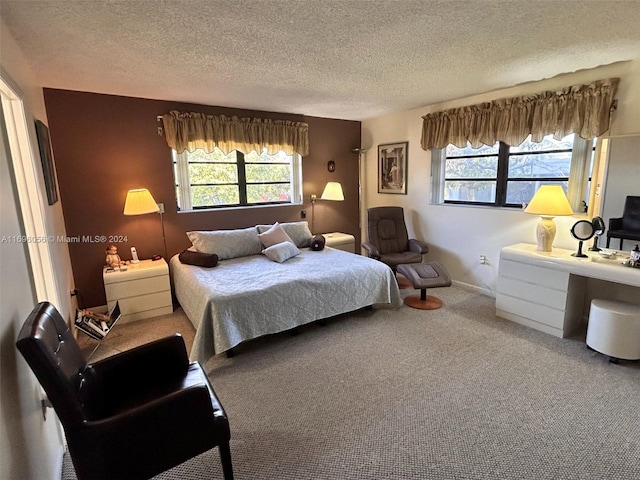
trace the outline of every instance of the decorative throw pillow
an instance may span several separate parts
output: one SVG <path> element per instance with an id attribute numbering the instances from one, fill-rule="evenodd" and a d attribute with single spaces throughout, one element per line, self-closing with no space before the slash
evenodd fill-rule
<path id="1" fill-rule="evenodd" d="M 290 238 L 280 224 L 276 222 L 270 229 L 263 233 L 259 233 L 258 236 L 261 242 L 265 247 L 269 247 L 283 242 L 288 241 L 294 244 L 293 240 Z"/>
<path id="2" fill-rule="evenodd" d="M 191 265 L 205 267 L 215 267 L 218 262 L 218 256 L 215 254 L 204 253 L 187 249 L 179 254 L 179 259 L 181 263 Z"/>
<path id="3" fill-rule="evenodd" d="M 262 253 L 272 260 L 281 263 L 300 254 L 301 252 L 294 244 L 288 241 L 286 241 L 269 247 L 263 250 Z"/>
<path id="4" fill-rule="evenodd" d="M 204 253 L 217 254 L 220 260 L 230 259 L 245 256 L 260 254 L 262 247 L 255 228 L 251 227 L 250 228 L 229 230 L 205 231 L 197 231 L 187 232 L 188 237 L 197 251 Z"/>
<path id="5" fill-rule="evenodd" d="M 310 249 L 313 251 L 318 251 L 322 250 L 325 246 L 326 238 L 322 235 L 315 235 L 311 241 L 310 245 Z"/>
<path id="6" fill-rule="evenodd" d="M 308 221 L 302 221 L 298 222 L 290 222 L 280 223 L 280 225 L 298 248 L 303 248 L 308 247 L 313 237 L 308 225 Z M 263 233 L 270 229 L 273 225 L 257 225 L 256 227 L 259 233 Z"/>

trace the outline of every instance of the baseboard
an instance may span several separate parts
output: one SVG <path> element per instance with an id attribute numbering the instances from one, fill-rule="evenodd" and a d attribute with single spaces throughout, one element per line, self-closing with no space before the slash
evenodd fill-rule
<path id="1" fill-rule="evenodd" d="M 456 280 L 452 280 L 452 284 L 463 289 L 484 295 L 490 297 L 495 298 L 497 293 L 487 288 L 474 285 L 462 282 Z"/>
<path id="2" fill-rule="evenodd" d="M 59 445 L 58 451 L 56 455 L 56 460 L 55 471 L 57 474 L 55 478 L 62 478 L 63 468 L 64 454 L 66 450 L 65 446 L 61 445 L 60 447 Z"/>

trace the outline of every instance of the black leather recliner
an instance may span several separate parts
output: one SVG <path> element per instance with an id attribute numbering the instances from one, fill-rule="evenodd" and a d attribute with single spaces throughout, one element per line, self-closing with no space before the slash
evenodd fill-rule
<path id="1" fill-rule="evenodd" d="M 53 305 L 43 301 L 34 308 L 19 333 L 17 346 L 44 389 L 64 428 L 69 450 L 78 480 L 148 479 L 218 445 L 225 480 L 233 480 L 230 448 L 230 429 L 227 416 L 199 363 L 189 363 L 184 341 L 179 334 L 149 343 L 91 364 L 87 363 L 67 324 Z"/>
<path id="2" fill-rule="evenodd" d="M 391 267 L 395 273 L 399 264 L 422 263 L 422 255 L 429 251 L 428 245 L 416 239 L 409 239 L 402 207 L 388 206 L 372 207 L 367 210 L 367 232 L 368 240 L 362 244 L 369 257 L 382 261 Z"/>
<path id="3" fill-rule="evenodd" d="M 640 196 L 627 196 L 626 199 L 622 217 L 609 219 L 609 228 L 607 234 L 607 248 L 609 248 L 611 238 L 620 238 L 620 245 L 619 249 L 622 250 L 624 239 L 640 241 Z"/>

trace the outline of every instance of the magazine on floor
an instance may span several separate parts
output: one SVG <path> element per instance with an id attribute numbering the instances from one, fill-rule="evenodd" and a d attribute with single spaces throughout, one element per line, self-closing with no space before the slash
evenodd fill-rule
<path id="1" fill-rule="evenodd" d="M 120 307 L 117 301 L 109 315 L 99 313 L 86 309 L 77 309 L 75 321 L 75 327 L 87 335 L 97 340 L 102 340 L 119 319 L 121 315 Z"/>

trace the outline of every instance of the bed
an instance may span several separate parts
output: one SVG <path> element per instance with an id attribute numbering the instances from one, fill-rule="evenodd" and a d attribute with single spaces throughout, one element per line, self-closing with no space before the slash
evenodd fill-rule
<path id="1" fill-rule="evenodd" d="M 281 263 L 275 262 L 263 255 L 252 255 L 220 261 L 214 269 L 182 264 L 176 255 L 170 260 L 171 273 L 177 299 L 196 330 L 194 342 L 190 355 L 192 360 L 206 362 L 212 355 L 222 353 L 245 341 L 269 334 L 280 332 L 311 322 L 377 304 L 387 304 L 396 308 L 401 306 L 401 298 L 393 272 L 386 264 L 365 257 L 327 247 L 320 251 L 301 248 L 300 254 Z"/>

